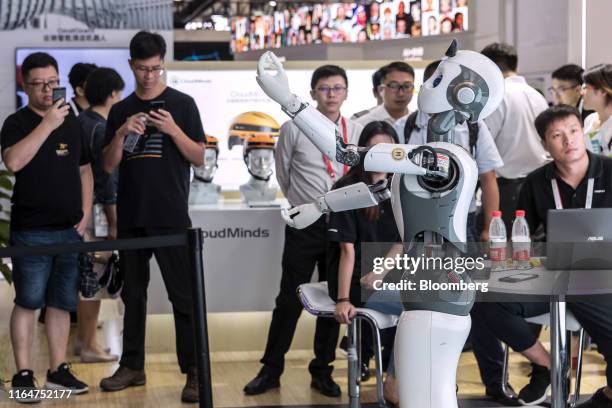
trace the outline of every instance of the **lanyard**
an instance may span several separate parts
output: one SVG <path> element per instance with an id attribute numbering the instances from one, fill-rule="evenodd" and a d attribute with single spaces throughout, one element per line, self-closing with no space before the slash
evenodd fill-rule
<path id="1" fill-rule="evenodd" d="M 335 179 L 335 174 L 333 166 L 331 162 L 327 156 L 323 155 L 323 159 L 326 165 L 328 173 L 332 179 Z M 347 128 L 346 121 L 344 117 L 341 117 L 342 131 L 342 135 L 344 143 L 346 144 L 348 143 Z M 343 170 L 343 175 L 346 175 L 348 171 L 348 167 L 345 163 Z"/>
<path id="2" fill-rule="evenodd" d="M 554 177 L 551 182 L 556 209 L 563 209 L 563 206 L 558 185 L 557 181 Z M 585 206 L 586 209 L 590 209 L 592 206 L 592 202 L 594 185 L 594 181 L 593 177 L 588 179 L 587 192 Z"/>

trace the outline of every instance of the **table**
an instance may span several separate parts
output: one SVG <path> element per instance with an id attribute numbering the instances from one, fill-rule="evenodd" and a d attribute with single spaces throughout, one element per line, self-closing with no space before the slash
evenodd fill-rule
<path id="1" fill-rule="evenodd" d="M 502 293 L 522 295 L 537 295 L 550 297 L 551 358 L 551 408 L 557 408 L 566 407 L 569 396 L 569 381 L 570 370 L 565 316 L 566 312 L 566 304 L 565 300 L 567 295 L 599 295 L 612 293 L 611 271 L 603 270 L 553 271 L 540 266 L 527 270 L 507 270 L 499 272 L 492 272 L 487 282 L 489 291 L 496 293 Z M 539 278 L 516 283 L 500 282 L 498 279 L 522 272 L 537 274 Z"/>

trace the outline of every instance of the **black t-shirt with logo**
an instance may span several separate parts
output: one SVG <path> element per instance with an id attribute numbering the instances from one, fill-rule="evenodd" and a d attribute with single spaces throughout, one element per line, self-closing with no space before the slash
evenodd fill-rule
<path id="1" fill-rule="evenodd" d="M 52 230 L 69 228 L 77 224 L 83 218 L 82 205 L 80 167 L 90 163 L 91 155 L 88 143 L 76 117 L 68 115 L 60 126 L 52 132 L 29 163 L 15 174 L 15 183 L 12 199 L 11 230 Z M 0 133 L 0 143 L 2 151 L 14 145 L 33 131 L 41 122 L 43 118 L 26 106 L 7 118 Z"/>
<path id="2" fill-rule="evenodd" d="M 188 213 L 188 204 L 190 164 L 182 155 L 170 136 L 162 133 L 152 126 L 147 126 L 145 134 L 140 137 L 138 143 L 132 152 L 123 151 L 123 157 L 119 169 L 119 182 L 117 198 L 118 226 L 119 230 L 147 227 L 172 227 L 176 228 L 189 227 L 191 223 Z M 176 124 L 188 137 L 197 142 L 205 142 L 204 132 L 197 107 L 193 98 L 168 86 L 159 96 L 151 100 L 142 100 L 134 93 L 112 107 L 108 118 L 104 145 L 110 144 L 116 132 L 126 121 L 129 117 L 138 113 L 148 113 L 151 109 L 151 101 L 165 101 L 164 110 L 170 112 Z"/>

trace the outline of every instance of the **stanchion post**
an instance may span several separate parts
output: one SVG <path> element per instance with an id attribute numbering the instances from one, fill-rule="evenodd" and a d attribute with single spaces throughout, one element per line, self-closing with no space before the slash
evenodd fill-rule
<path id="1" fill-rule="evenodd" d="M 202 408 L 213 408 L 213 403 L 208 335 L 205 293 L 204 271 L 203 264 L 203 253 L 202 230 L 199 228 L 193 228 L 188 230 L 188 246 L 189 256 L 191 260 L 191 272 L 193 303 L 193 311 L 196 349 L 197 357 L 199 389 L 199 406 Z"/>

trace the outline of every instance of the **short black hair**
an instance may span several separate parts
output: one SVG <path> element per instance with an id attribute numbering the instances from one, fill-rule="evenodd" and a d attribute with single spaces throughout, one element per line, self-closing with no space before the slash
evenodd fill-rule
<path id="1" fill-rule="evenodd" d="M 582 120 L 580 112 L 575 107 L 567 105 L 561 104 L 549 108 L 540 113 L 536 118 L 534 123 L 539 136 L 543 140 L 545 139 L 545 135 L 548 128 L 552 123 L 571 116 L 575 116 L 582 127 Z"/>
<path id="2" fill-rule="evenodd" d="M 516 49 L 512 46 L 506 43 L 493 43 L 486 46 L 480 53 L 484 55 L 490 59 L 499 67 L 502 72 L 516 71 L 518 66 L 518 57 Z"/>
<path id="3" fill-rule="evenodd" d="M 77 87 L 83 87 L 86 81 L 89 74 L 97 68 L 97 65 L 90 63 L 75 63 L 72 67 L 68 75 L 69 82 L 75 92 Z"/>
<path id="4" fill-rule="evenodd" d="M 583 77 L 584 83 L 590 85 L 596 89 L 602 90 L 605 94 L 606 98 L 606 104 L 612 104 L 612 64 L 599 64 L 589 68 L 584 72 Z"/>
<path id="5" fill-rule="evenodd" d="M 385 67 L 381 67 L 376 71 L 372 74 L 372 80 L 373 90 L 374 92 L 378 92 L 378 87 L 381 85 L 383 76 L 386 74 L 385 71 Z"/>
<path id="6" fill-rule="evenodd" d="M 441 61 L 442 60 L 436 60 L 427 65 L 424 71 L 424 75 L 423 82 L 426 82 L 433 74 L 439 65 Z"/>
<path id="7" fill-rule="evenodd" d="M 146 31 L 140 31 L 130 40 L 130 58 L 143 60 L 158 56 L 162 59 L 164 59 L 166 52 L 166 43 L 163 37 L 159 34 Z"/>
<path id="8" fill-rule="evenodd" d="M 56 72 L 59 72 L 57 62 L 54 57 L 46 53 L 42 52 L 35 52 L 27 56 L 22 63 L 21 68 L 22 77 L 25 79 L 27 78 L 31 70 L 38 68 L 45 68 L 51 66 L 55 68 Z"/>
<path id="9" fill-rule="evenodd" d="M 584 71 L 583 68 L 575 64 L 568 64 L 560 67 L 551 73 L 551 78 L 559 80 L 572 81 L 578 84 L 583 85 L 583 80 L 582 75 Z"/>
<path id="10" fill-rule="evenodd" d="M 100 67 L 91 72 L 85 85 L 85 97 L 91 106 L 98 106 L 104 104 L 114 91 L 121 91 L 125 88 L 125 84 L 122 78 L 114 69 L 105 67 Z"/>
<path id="11" fill-rule="evenodd" d="M 408 64 L 404 62 L 400 61 L 396 61 L 389 64 L 383 67 L 384 71 L 383 70 L 383 75 L 381 78 L 381 82 L 385 80 L 387 75 L 391 73 L 396 71 L 403 72 L 410 74 L 414 79 L 415 75 L 414 69 Z"/>
<path id="12" fill-rule="evenodd" d="M 332 76 L 341 76 L 344 80 L 348 89 L 348 80 L 346 72 L 344 69 L 336 65 L 324 65 L 319 67 L 313 72 L 311 80 L 311 89 L 314 90 L 318 81 Z"/>

